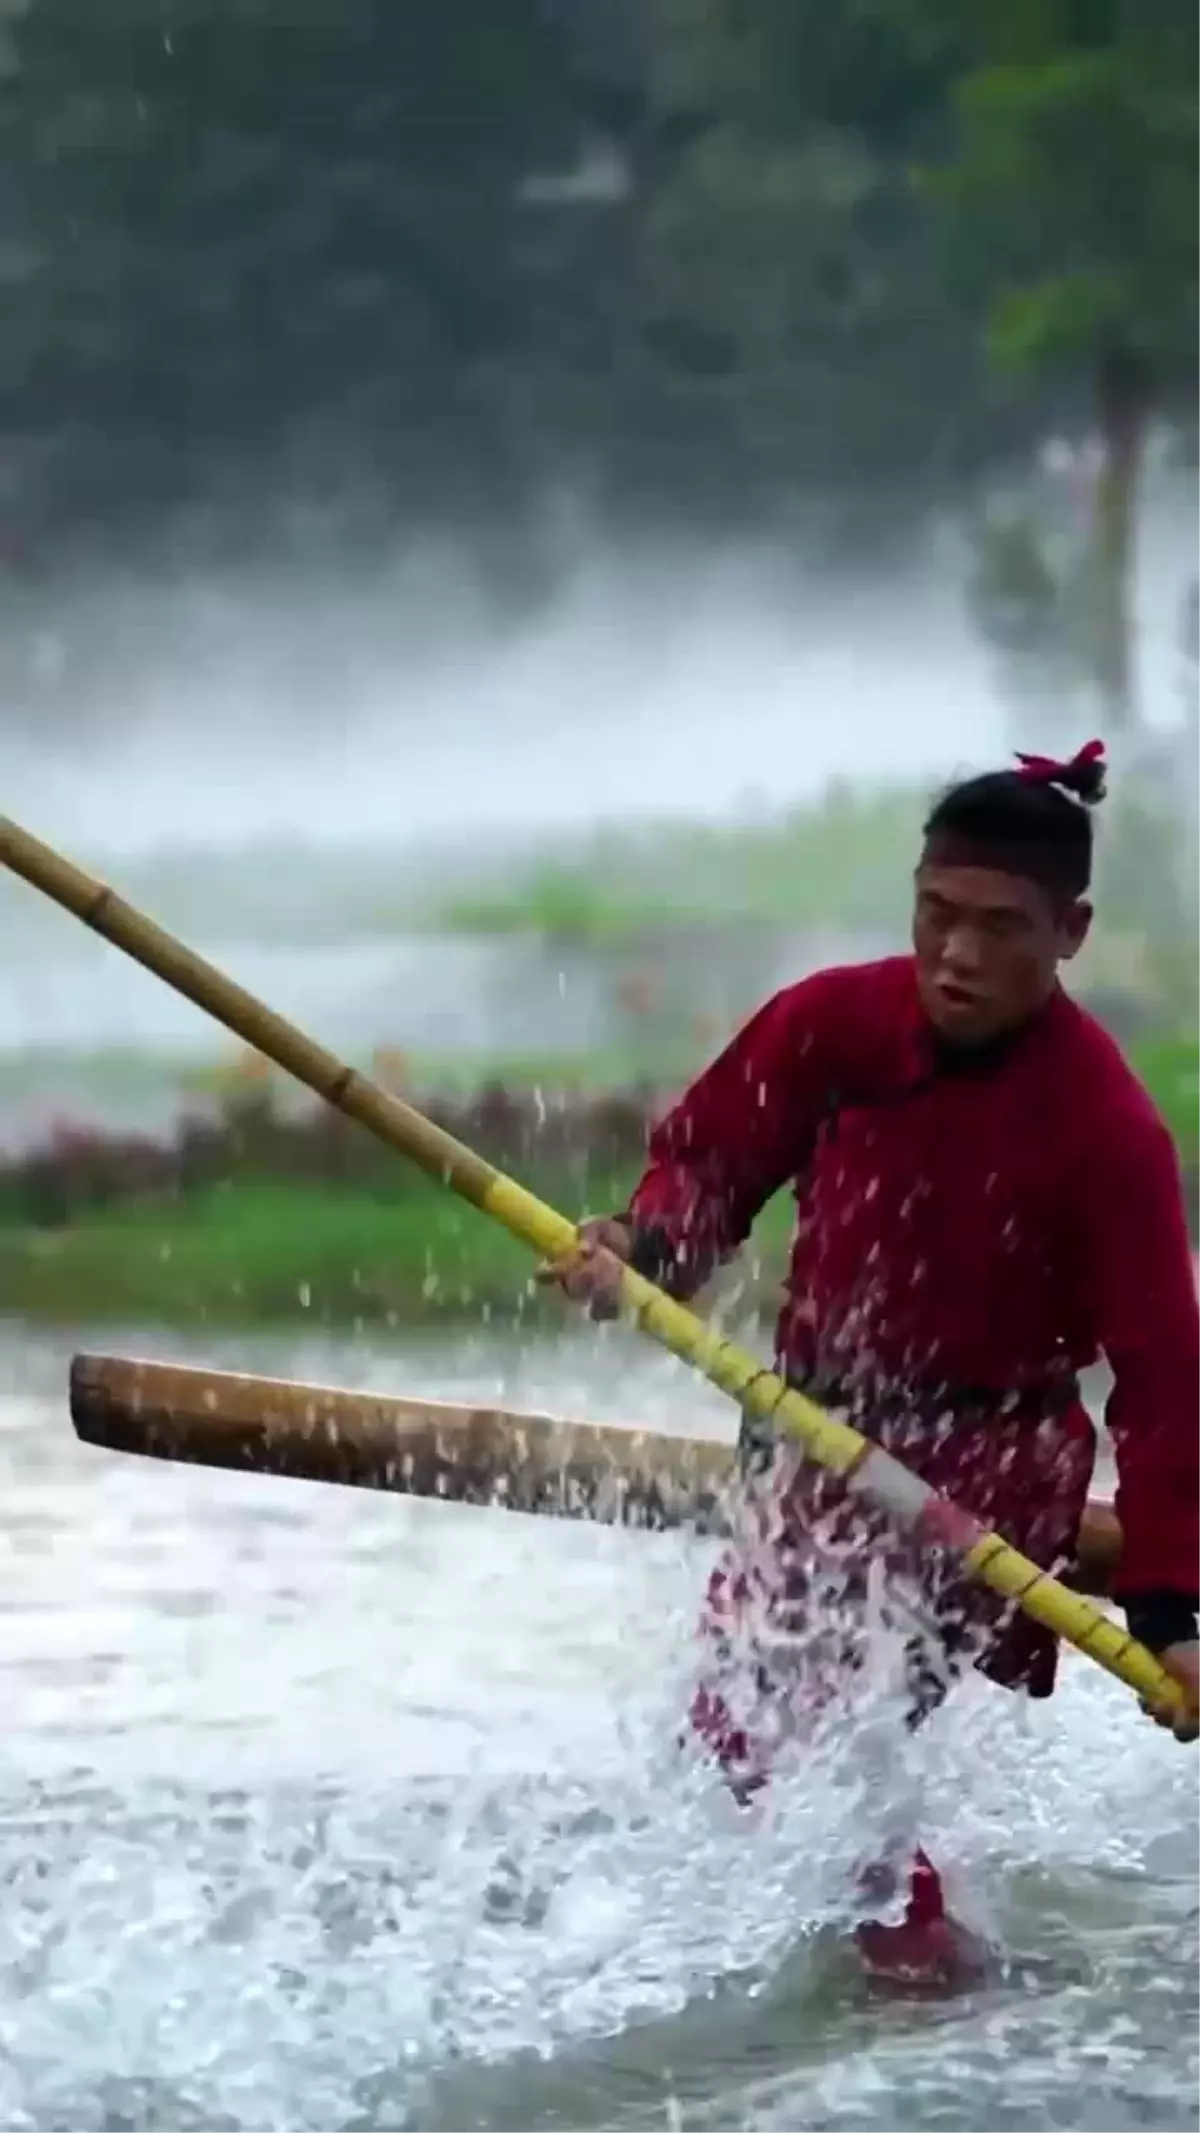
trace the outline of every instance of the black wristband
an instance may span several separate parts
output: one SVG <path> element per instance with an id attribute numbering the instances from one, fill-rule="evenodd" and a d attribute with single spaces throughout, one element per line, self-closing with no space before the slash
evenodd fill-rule
<path id="1" fill-rule="evenodd" d="M 1171 1646 L 1197 1641 L 1197 1596 L 1183 1594 L 1167 1589 L 1154 1589 L 1120 1596 L 1130 1634 L 1156 1655 Z"/>

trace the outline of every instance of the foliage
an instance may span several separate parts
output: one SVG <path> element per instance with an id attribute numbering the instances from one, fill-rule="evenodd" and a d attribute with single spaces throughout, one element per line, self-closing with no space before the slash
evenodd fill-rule
<path id="1" fill-rule="evenodd" d="M 935 1 L 669 0 L 653 11 L 586 0 L 411 0 L 389 9 L 373 0 L 108 0 L 32 0 L 7 21 L 0 95 L 8 183 L 0 241 L 7 319 L 0 370 L 11 399 L 10 552 L 36 558 L 92 524 L 207 500 L 227 537 L 255 540 L 266 507 L 358 487 L 363 542 L 396 516 L 425 524 L 493 513 L 510 538 L 523 498 L 563 476 L 648 509 L 734 514 L 794 495 L 861 495 L 896 514 L 948 492 L 1002 440 L 980 329 L 996 278 L 979 256 L 1020 252 L 1027 216 L 1000 212 L 997 189 L 1042 186 L 1043 130 L 1073 125 L 1082 161 L 1111 108 L 1123 115 L 1122 170 L 1136 155 L 1133 103 L 1109 77 L 1084 95 L 1079 75 L 1029 91 L 1025 59 L 1002 73 Z M 971 214 L 952 244 L 913 177 L 951 155 L 958 111 L 970 118 L 974 150 L 960 174 Z M 1173 257 L 1185 253 L 1189 108 L 1153 109 L 1155 149 L 1173 154 L 1154 212 L 1170 207 Z M 1171 292 L 1163 241 L 1137 294 Z"/>
<path id="2" fill-rule="evenodd" d="M 1073 725 L 1080 688 L 1102 699 L 1108 731 L 1140 727 L 1131 653 L 1138 482 L 1152 413 L 1195 424 L 1197 11 L 1187 0 L 673 0 L 403 0 L 24 0 L 0 9 L 0 114 L 12 171 L 0 231 L 6 448 L 0 476 L 0 652 L 26 701 L 60 686 L 42 673 L 36 577 L 90 545 L 108 558 L 149 529 L 163 569 L 215 552 L 231 567 L 286 522 L 297 545 L 331 540 L 365 571 L 402 529 L 470 531 L 506 601 L 533 601 L 558 564 L 536 503 L 569 490 L 619 526 L 636 513 L 695 535 L 772 527 L 807 558 L 841 538 L 860 565 L 865 534 L 905 541 L 932 505 L 959 507 L 1059 423 L 1072 437 L 1094 420 L 1102 446 L 1085 526 L 1064 542 L 1037 500 L 986 521 L 972 594 L 974 615 L 1005 653 L 1025 718 Z M 834 840 L 747 837 L 735 866 L 696 843 L 676 894 L 653 866 L 608 879 L 602 863 L 552 862 L 508 892 L 474 884 L 449 909 L 455 925 L 615 940 L 644 922 L 724 913 L 783 923 L 886 924 L 901 857 L 881 804 L 877 843 L 860 815 Z M 1121 879 L 1140 888 L 1139 918 L 1156 944 L 1180 874 L 1178 839 L 1162 859 L 1157 796 L 1139 786 L 1122 825 Z M 364 877 L 361 907 L 381 930 L 421 898 L 408 881 L 384 894 Z M 316 873 L 301 928 L 294 883 L 273 924 L 312 937 L 322 922 Z"/>
<path id="3" fill-rule="evenodd" d="M 654 10 L 573 0 L 412 0 L 387 8 L 360 0 L 33 0 L 3 13 L 0 105 L 11 169 L 0 261 L 7 301 L 2 373 L 10 408 L 5 547 L 16 570 L 118 524 L 177 519 L 180 540 L 253 543 L 281 502 L 320 515 L 353 491 L 339 534 L 368 550 L 394 522 L 492 526 L 497 569 L 512 569 L 524 502 L 565 479 L 613 506 L 730 524 L 795 498 L 892 531 L 1046 418 L 1045 364 L 1115 337 L 1187 403 L 1195 371 L 1195 10 L 1171 0 L 856 0 L 664 0 Z M 1040 373 L 998 393 L 988 369 L 989 352 Z"/>
<path id="4" fill-rule="evenodd" d="M 987 285 L 993 350 L 1008 366 L 1082 365 L 1090 380 L 1104 352 L 1140 360 L 1161 384 L 1192 378 L 1196 337 L 1196 72 L 1200 56 L 1196 11 L 1177 0 L 987 0 L 970 13 L 966 64 L 953 85 L 954 148 L 932 182 L 952 212 L 960 259 Z M 964 15 L 945 0 L 926 0 L 925 11 L 946 22 Z"/>

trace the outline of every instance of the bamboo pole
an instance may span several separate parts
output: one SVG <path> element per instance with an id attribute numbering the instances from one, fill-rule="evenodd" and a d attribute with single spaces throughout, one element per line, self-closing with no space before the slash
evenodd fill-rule
<path id="1" fill-rule="evenodd" d="M 636 1324 L 735 1400 L 753 1418 L 770 1423 L 921 1543 L 954 1550 L 965 1572 L 1084 1652 L 1147 1702 L 1182 1710 L 1182 1692 L 1155 1657 L 1115 1622 L 908 1471 L 899 1461 L 807 1398 L 630 1268 L 621 1272 L 621 1299 Z M 392 1094 L 384 1092 L 95 879 L 13 822 L 0 817 L 0 861 L 335 1106 L 510 1231 L 544 1258 L 560 1258 L 578 1242 L 576 1226 Z"/>
<path id="2" fill-rule="evenodd" d="M 69 1382 L 70 1413 L 80 1441 L 95 1447 L 179 1463 L 411 1495 L 654 1531 L 685 1526 L 698 1534 L 728 1531 L 732 1492 L 739 1485 L 735 1446 L 724 1441 L 427 1398 L 367 1392 L 126 1357 L 84 1354 L 73 1357 Z M 1122 1532 L 1111 1501 L 1093 1497 L 1082 1515 L 1069 1582 L 1072 1590 L 1100 1598 L 1109 1595 L 1121 1562 Z"/>
<path id="3" fill-rule="evenodd" d="M 90 1445 L 167 1460 L 655 1530 L 686 1525 L 702 1532 L 723 1528 L 722 1503 L 735 1472 L 732 1447 L 721 1442 L 429 1399 L 363 1392 L 122 1357 L 79 1353 L 70 1370 L 70 1413 L 79 1439 Z"/>

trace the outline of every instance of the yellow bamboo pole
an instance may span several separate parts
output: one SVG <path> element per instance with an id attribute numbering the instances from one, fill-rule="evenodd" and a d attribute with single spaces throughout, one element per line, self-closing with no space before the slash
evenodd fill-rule
<path id="1" fill-rule="evenodd" d="M 1083 1596 L 1071 1592 L 1036 1564 L 939 1495 L 890 1455 L 820 1407 L 628 1267 L 621 1274 L 621 1299 L 638 1326 L 735 1400 L 744 1411 L 795 1440 L 808 1455 L 921 1540 L 955 1549 L 965 1571 L 1089 1656 L 1146 1701 L 1181 1709 L 1181 1690 L 1151 1653 Z M 560 1257 L 578 1242 L 576 1226 L 393 1094 L 385 1093 L 94 878 L 10 820 L 0 816 L 0 861 L 329 1102 L 510 1231 L 544 1258 Z"/>

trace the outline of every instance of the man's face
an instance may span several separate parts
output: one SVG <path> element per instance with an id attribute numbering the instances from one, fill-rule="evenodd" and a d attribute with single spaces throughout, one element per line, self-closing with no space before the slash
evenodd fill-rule
<path id="1" fill-rule="evenodd" d="M 919 995 L 931 1023 L 949 1041 L 970 1045 L 984 1042 L 1025 1021 L 1043 1005 L 1053 988 L 1059 963 L 1075 956 L 1085 939 L 1091 916 L 1090 906 L 1080 901 L 1060 903 L 1037 884 L 1021 876 L 987 869 L 924 864 L 917 869 L 913 937 Z"/>

